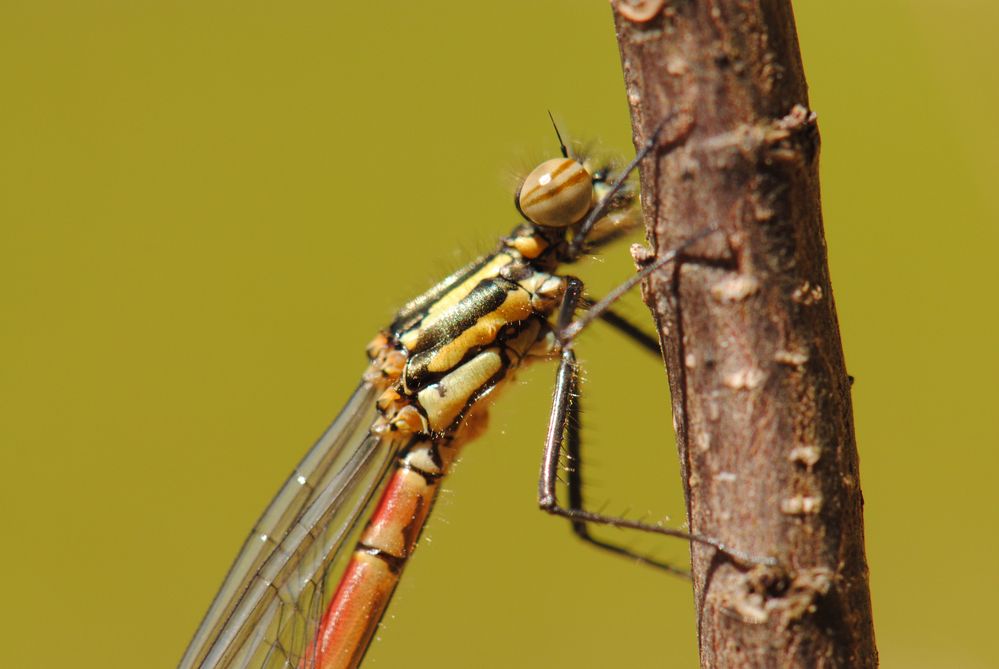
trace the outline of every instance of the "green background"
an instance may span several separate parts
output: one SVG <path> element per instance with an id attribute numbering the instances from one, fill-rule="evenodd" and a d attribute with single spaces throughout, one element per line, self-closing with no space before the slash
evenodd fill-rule
<path id="1" fill-rule="evenodd" d="M 0 422 L 3 611 L 0 615 L 0 665 L 24 667 L 171 667 L 176 663 L 244 536 L 276 488 L 348 395 L 364 365 L 363 346 L 400 303 L 490 244 L 517 221 L 510 204 L 514 176 L 556 149 L 545 111 L 553 110 L 567 132 L 630 156 L 630 127 L 607 2 L 54 2 L 5 0 L 0 6 Z M 998 11 L 993 1 L 796 2 L 803 56 L 821 129 L 824 208 L 832 275 L 854 395 L 878 642 L 885 667 L 986 667 L 999 656 L 993 603 L 999 589 L 997 550 L 996 229 Z M 530 370 L 497 402 L 489 436 L 471 445 L 446 490 L 370 655 L 370 667 L 640 667 L 697 665 L 689 585 L 579 545 L 561 523 L 536 511 L 536 480 L 553 368 Z M 583 340 L 592 500 L 610 512 L 683 516 L 674 447 L 649 438 L 670 421 L 664 380 L 657 364 L 598 326 Z M 585 274 L 600 290 L 632 271 L 624 244 Z M 631 545 L 684 562 L 685 545 L 636 537 Z M 634 298 L 629 312 L 646 317 Z"/>

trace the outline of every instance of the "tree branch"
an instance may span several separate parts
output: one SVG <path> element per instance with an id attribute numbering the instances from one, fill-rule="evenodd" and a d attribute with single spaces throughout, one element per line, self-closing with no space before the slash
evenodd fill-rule
<path id="1" fill-rule="evenodd" d="M 615 19 L 637 146 L 672 113 L 662 141 L 681 144 L 671 155 L 645 161 L 641 175 L 644 211 L 655 256 L 666 252 L 705 229 L 720 227 L 722 231 L 694 244 L 679 263 L 652 276 L 644 286 L 644 297 L 656 317 L 664 347 L 691 530 L 751 554 L 776 556 L 781 567 L 743 566 L 704 546 L 691 544 L 701 663 L 705 667 L 872 667 L 877 665 L 863 534 L 862 503 L 850 395 L 825 255 L 818 182 L 818 132 L 811 112 L 789 0 L 615 0 Z M 647 252 L 635 258 L 646 263 L 654 255 Z"/>

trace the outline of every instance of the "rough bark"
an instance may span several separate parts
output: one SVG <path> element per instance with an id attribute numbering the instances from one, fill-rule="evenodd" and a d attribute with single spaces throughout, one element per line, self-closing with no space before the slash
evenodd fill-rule
<path id="1" fill-rule="evenodd" d="M 779 567 L 745 565 L 698 544 L 691 545 L 701 662 L 704 667 L 872 667 L 877 665 L 864 543 L 861 493 L 850 394 L 828 273 L 819 197 L 818 166 L 819 138 L 808 97 L 789 0 L 620 0 L 613 5 L 637 147 L 672 113 L 659 141 L 676 149 L 646 160 L 641 173 L 644 211 L 653 252 L 659 255 L 711 226 L 722 230 L 689 247 L 682 261 L 653 276 L 644 286 L 645 299 L 657 319 L 665 352 L 691 529 L 753 555 L 777 557 Z M 648 21 L 634 7 L 662 5 Z"/>

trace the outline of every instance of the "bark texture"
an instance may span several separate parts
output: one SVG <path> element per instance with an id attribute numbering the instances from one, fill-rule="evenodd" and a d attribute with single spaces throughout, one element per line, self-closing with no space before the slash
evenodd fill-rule
<path id="1" fill-rule="evenodd" d="M 828 273 L 820 207 L 818 172 L 819 136 L 809 102 L 789 0 L 617 0 L 613 7 L 637 146 L 668 117 L 660 142 L 676 150 L 646 159 L 641 172 L 644 211 L 653 252 L 659 255 L 712 226 L 722 230 L 689 247 L 681 261 L 650 277 L 643 293 L 657 320 L 666 357 L 691 530 L 753 555 L 777 557 L 779 567 L 747 566 L 697 544 L 691 545 L 701 662 L 704 667 L 872 667 L 877 665 L 864 543 L 861 493 L 850 394 Z M 662 5 L 649 19 L 634 7 Z"/>

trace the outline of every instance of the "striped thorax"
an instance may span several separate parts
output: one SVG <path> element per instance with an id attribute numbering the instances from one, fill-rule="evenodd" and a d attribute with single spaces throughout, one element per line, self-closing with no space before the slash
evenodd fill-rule
<path id="1" fill-rule="evenodd" d="M 494 253 L 466 270 L 440 299 L 414 313 L 402 311 L 390 330 L 379 335 L 371 347 L 372 367 L 369 376 L 378 379 L 386 386 L 379 404 L 387 429 L 422 433 L 438 439 L 455 433 L 474 403 L 491 391 L 530 356 L 549 357 L 555 344 L 547 321 L 565 290 L 565 279 L 535 266 L 541 248 L 551 248 L 550 242 L 515 233 Z M 413 410 L 420 415 L 419 425 L 413 421 Z M 525 258 L 520 249 L 536 256 Z"/>
<path id="2" fill-rule="evenodd" d="M 388 329 L 379 334 L 368 348 L 372 365 L 366 377 L 385 390 L 379 402 L 379 430 L 426 436 L 434 440 L 454 437 L 477 400 L 494 391 L 521 364 L 533 357 L 549 358 L 557 349 L 549 322 L 565 291 L 566 279 L 554 273 L 561 264 L 575 261 L 568 242 L 580 234 L 592 235 L 597 245 L 636 225 L 634 196 L 626 189 L 598 223 L 584 231 L 579 228 L 586 215 L 607 195 L 607 169 L 596 170 L 570 157 L 546 160 L 528 174 L 518 191 L 516 204 L 527 221 L 502 239 L 496 251 L 450 276 L 423 295 L 404 306 Z"/>

